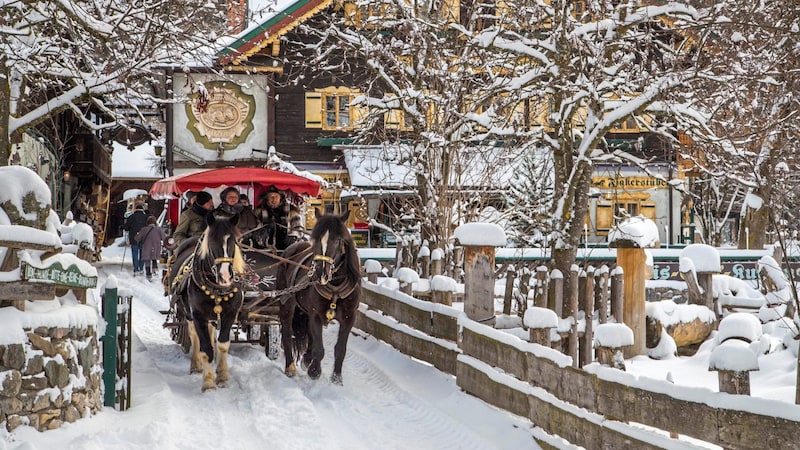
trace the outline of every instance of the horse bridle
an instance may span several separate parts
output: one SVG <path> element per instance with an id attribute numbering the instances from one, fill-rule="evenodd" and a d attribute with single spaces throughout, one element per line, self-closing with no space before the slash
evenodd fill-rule
<path id="1" fill-rule="evenodd" d="M 346 283 L 339 285 L 335 285 L 328 282 L 323 284 L 318 280 L 312 280 L 316 261 L 321 261 L 325 264 L 330 264 L 330 281 L 336 280 L 334 276 L 341 266 L 339 265 L 345 256 L 347 249 L 345 248 L 347 244 L 343 239 L 339 238 L 336 244 L 340 250 L 336 257 L 332 257 L 322 254 L 314 254 L 312 261 L 312 266 L 308 273 L 309 280 L 318 294 L 326 299 L 330 302 L 326 314 L 326 318 L 328 322 L 332 321 L 335 315 L 338 300 L 348 296 L 356 289 L 357 283 Z"/>
<path id="2" fill-rule="evenodd" d="M 240 286 L 242 281 L 240 276 L 232 269 L 233 275 L 231 284 L 227 286 L 219 284 L 218 279 L 218 269 L 220 265 L 227 263 L 233 265 L 235 258 L 231 256 L 214 257 L 212 250 L 208 249 L 208 254 L 205 258 L 200 258 L 199 249 L 204 238 L 199 240 L 196 248 L 192 260 L 197 260 L 198 270 L 192 272 L 192 280 L 195 284 L 207 297 L 215 302 L 213 310 L 219 320 L 223 309 L 221 303 L 226 302 L 234 298 L 241 291 Z M 208 276 L 208 271 L 204 270 L 202 262 L 210 262 L 211 272 L 215 274 L 216 279 L 212 281 Z M 234 246 L 238 245 L 234 241 Z M 190 269 L 185 267 L 184 270 Z"/>

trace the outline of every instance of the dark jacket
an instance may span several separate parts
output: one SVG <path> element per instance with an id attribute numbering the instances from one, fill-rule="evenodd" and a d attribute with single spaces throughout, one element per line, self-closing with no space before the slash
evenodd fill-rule
<path id="1" fill-rule="evenodd" d="M 142 250 L 141 260 L 148 261 L 160 259 L 162 250 L 162 244 L 166 237 L 163 229 L 156 224 L 150 224 L 140 230 L 135 237 L 139 243 Z"/>
<path id="2" fill-rule="evenodd" d="M 147 225 L 147 215 L 143 209 L 136 209 L 131 215 L 126 218 L 123 227 L 124 230 L 128 231 L 128 242 L 132 245 L 138 245 L 135 240 L 135 237 L 139 231 Z"/>
<path id="3" fill-rule="evenodd" d="M 206 216 L 209 211 L 204 208 L 200 205 L 196 203 L 181 214 L 178 225 L 173 235 L 176 246 L 189 237 L 198 236 L 205 230 L 207 224 L 206 220 Z"/>
<path id="4" fill-rule="evenodd" d="M 280 250 L 284 249 L 293 241 L 289 239 L 288 232 L 288 220 L 289 212 L 284 202 L 278 208 L 270 208 L 265 205 L 255 210 L 255 214 L 262 226 L 261 232 L 259 233 L 258 243 L 260 247 L 269 247 L 273 246 Z"/>

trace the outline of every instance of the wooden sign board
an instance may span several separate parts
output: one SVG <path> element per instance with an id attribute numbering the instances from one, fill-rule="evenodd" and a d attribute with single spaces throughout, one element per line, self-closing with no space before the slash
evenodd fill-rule
<path id="1" fill-rule="evenodd" d="M 23 262 L 20 267 L 21 278 L 26 281 L 33 282 L 51 282 L 57 285 L 75 288 L 93 288 L 97 286 L 97 276 L 85 276 L 76 265 L 71 265 L 65 269 L 57 262 L 47 267 L 42 268 L 36 267 L 28 263 Z"/>

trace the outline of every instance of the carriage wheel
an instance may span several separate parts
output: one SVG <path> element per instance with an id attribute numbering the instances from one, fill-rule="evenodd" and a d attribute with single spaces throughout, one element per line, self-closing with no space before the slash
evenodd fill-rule
<path id="1" fill-rule="evenodd" d="M 250 342 L 259 342 L 262 334 L 260 325 L 248 325 L 246 329 L 247 331 L 247 340 Z"/>
<path id="2" fill-rule="evenodd" d="M 280 350 L 280 332 L 279 325 L 272 324 L 274 325 L 268 325 L 263 327 L 263 335 L 265 343 L 265 353 L 268 359 L 273 360 L 278 359 Z"/>
<path id="3" fill-rule="evenodd" d="M 178 306 L 173 304 L 172 306 L 173 310 L 175 325 L 170 331 L 171 338 L 174 342 L 181 346 L 183 353 L 189 353 L 191 346 L 191 342 L 189 334 L 187 320 L 178 308 Z"/>
<path id="4" fill-rule="evenodd" d="M 178 336 L 172 340 L 179 344 L 182 349 L 184 353 L 189 353 L 191 346 L 191 341 L 189 335 L 188 326 L 185 320 L 178 325 L 176 335 Z"/>

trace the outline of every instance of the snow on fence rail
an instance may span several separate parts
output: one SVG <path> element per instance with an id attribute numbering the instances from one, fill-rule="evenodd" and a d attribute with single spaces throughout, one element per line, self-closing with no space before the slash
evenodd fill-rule
<path id="1" fill-rule="evenodd" d="M 746 410 L 735 396 L 699 388 L 680 387 L 665 381 L 638 378 L 625 372 L 593 364 L 584 370 L 573 367 L 573 359 L 554 349 L 526 341 L 504 332 L 468 319 L 463 312 L 448 306 L 416 299 L 391 287 L 377 285 L 365 280 L 363 303 L 355 326 L 411 356 L 426 361 L 443 371 L 455 375 L 459 387 L 489 403 L 529 419 L 545 432 L 586 448 L 664 448 L 676 443 L 667 434 L 678 433 L 728 448 L 790 448 L 795 445 L 795 432 L 800 422 L 800 409 L 789 414 L 784 402 L 749 397 Z M 656 430 L 650 431 L 634 424 L 643 424 Z"/>
<path id="2" fill-rule="evenodd" d="M 528 418 L 542 430 L 581 446 L 611 448 L 661 448 L 671 445 L 678 433 L 728 448 L 789 447 L 800 420 L 800 409 L 786 408 L 785 403 L 762 399 L 748 399 L 746 407 L 734 397 L 704 389 L 680 387 L 656 380 L 641 381 L 626 372 L 622 348 L 629 349 L 634 339 L 630 329 L 623 322 L 623 272 L 618 269 L 573 266 L 569 286 L 564 286 L 560 272 L 551 273 L 536 260 L 496 262 L 493 254 L 477 259 L 497 266 L 495 277 L 506 276 L 503 311 L 509 315 L 512 301 L 530 334 L 528 341 L 492 327 L 469 302 L 486 303 L 482 296 L 463 291 L 464 311 L 450 307 L 452 298 L 430 294 L 437 291 L 455 291 L 452 280 L 438 273 L 443 269 L 432 264 L 421 271 L 432 278 L 420 279 L 414 269 L 395 270 L 395 278 L 377 278 L 389 272 L 375 260 L 366 261 L 365 295 L 356 326 L 402 351 L 456 376 L 459 387 L 487 402 Z M 691 307 L 707 310 L 708 320 L 717 320 L 707 294 L 712 288 L 710 276 L 693 279 L 697 291 L 690 294 Z M 747 376 L 747 371 L 721 363 L 720 379 Z M 491 292 L 484 284 L 472 285 L 482 293 Z M 631 421 L 663 431 L 645 431 Z M 695 277 L 695 271 L 682 270 L 684 277 Z M 601 364 L 593 364 L 595 352 Z M 600 333 L 594 336 L 595 320 Z M 466 278 L 472 269 L 465 266 Z M 470 283 L 465 283 L 465 291 L 470 291 Z"/>

